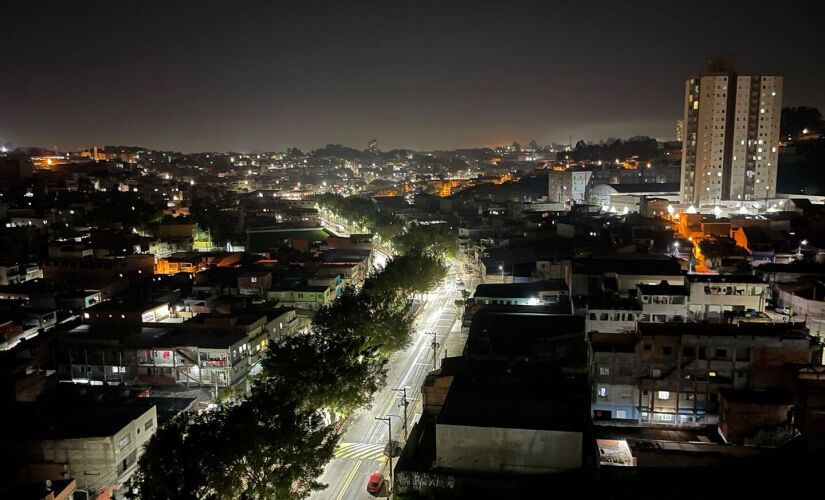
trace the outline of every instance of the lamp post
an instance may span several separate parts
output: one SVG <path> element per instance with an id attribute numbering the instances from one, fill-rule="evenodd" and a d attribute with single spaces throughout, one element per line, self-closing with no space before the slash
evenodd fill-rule
<path id="1" fill-rule="evenodd" d="M 504 276 L 503 269 L 503 265 L 500 264 L 498 267 L 501 273 L 501 282 L 504 283 Z"/>
<path id="2" fill-rule="evenodd" d="M 398 415 L 390 414 L 384 417 L 374 417 L 374 419 L 386 422 L 388 426 L 388 448 L 389 454 L 388 454 L 391 477 L 390 478 L 390 486 L 389 490 L 390 496 L 394 489 L 394 477 L 393 458 L 394 452 L 392 438 L 392 434 L 391 417 L 401 418 Z"/>
<path id="3" fill-rule="evenodd" d="M 801 240 L 799 245 L 798 247 L 797 254 L 799 259 L 802 260 L 803 256 L 801 252 L 803 246 L 807 245 L 808 243 L 809 242 L 805 239 Z"/>
<path id="4" fill-rule="evenodd" d="M 437 340 L 437 332 L 428 332 L 429 335 L 433 335 L 433 339 L 431 345 L 433 352 L 433 370 L 437 369 L 437 350 L 440 345 Z"/>

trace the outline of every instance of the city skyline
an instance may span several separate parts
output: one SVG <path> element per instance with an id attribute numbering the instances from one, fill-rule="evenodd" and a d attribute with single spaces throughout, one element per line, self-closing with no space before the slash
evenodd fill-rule
<path id="1" fill-rule="evenodd" d="M 683 115 L 680 84 L 717 53 L 735 53 L 738 68 L 750 74 L 775 73 L 785 76 L 784 105 L 825 107 L 821 89 L 823 69 L 805 65 L 815 54 L 815 22 L 822 8 L 812 2 L 792 6 L 766 1 L 757 5 L 735 3 L 718 6 L 718 24 L 695 25 L 689 15 L 681 16 L 651 4 L 630 9 L 614 5 L 560 5 L 520 4 L 504 10 L 491 5 L 460 6 L 359 4 L 355 7 L 309 5 L 267 6 L 246 10 L 212 5 L 190 12 L 183 5 L 129 9 L 121 4 L 81 10 L 61 5 L 42 13 L 25 6 L 13 6 L 7 14 L 12 51 L 6 54 L 7 76 L 0 85 L 0 142 L 69 150 L 93 144 L 124 144 L 184 151 L 277 151 L 293 146 L 308 150 L 335 142 L 362 149 L 375 137 L 381 149 L 406 148 L 424 150 L 493 146 L 517 141 L 546 143 L 647 135 L 663 140 L 674 139 L 674 122 Z"/>

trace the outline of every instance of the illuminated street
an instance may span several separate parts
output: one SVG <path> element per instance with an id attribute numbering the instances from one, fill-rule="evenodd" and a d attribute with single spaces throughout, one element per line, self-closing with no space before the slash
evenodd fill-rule
<path id="1" fill-rule="evenodd" d="M 437 332 L 440 345 L 446 345 L 445 337 L 452 330 L 461 328 L 457 322 L 457 311 L 454 301 L 461 298 L 460 289 L 456 284 L 458 266 L 454 261 L 445 280 L 439 289 L 428 296 L 418 319 L 412 344 L 408 349 L 395 355 L 390 361 L 386 387 L 374 396 L 372 408 L 361 410 L 351 417 L 344 428 L 339 449 L 335 459 L 330 462 L 320 480 L 329 485 L 327 489 L 314 494 L 311 498 L 333 500 L 371 498 L 365 487 L 369 473 L 382 470 L 389 479 L 389 467 L 383 452 L 387 439 L 387 424 L 374 418 L 393 414 L 403 416 L 403 407 L 399 406 L 401 394 L 391 389 L 406 387 L 409 401 L 408 429 L 420 415 L 420 387 L 427 372 L 431 370 L 433 357 L 431 345 L 432 337 L 428 332 Z M 403 442 L 403 422 L 401 418 L 392 417 L 393 438 Z M 440 347 L 436 356 L 440 362 L 445 353 Z"/>

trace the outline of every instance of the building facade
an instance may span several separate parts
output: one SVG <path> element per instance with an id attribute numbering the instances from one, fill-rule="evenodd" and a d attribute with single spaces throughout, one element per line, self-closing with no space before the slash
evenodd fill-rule
<path id="1" fill-rule="evenodd" d="M 774 198 L 776 193 L 779 129 L 782 101 L 783 77 L 773 75 L 744 75 L 736 73 L 731 62 L 713 61 L 708 72 L 685 81 L 684 124 L 681 187 L 681 202 L 698 207 L 713 206 L 722 201 L 746 202 Z"/>

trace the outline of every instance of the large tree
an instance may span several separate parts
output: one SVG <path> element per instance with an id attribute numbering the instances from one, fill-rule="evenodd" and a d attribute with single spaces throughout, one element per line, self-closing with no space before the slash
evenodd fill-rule
<path id="1" fill-rule="evenodd" d="M 430 254 L 442 258 L 455 256 L 458 248 L 456 232 L 447 224 L 423 224 L 411 223 L 406 230 L 394 239 L 395 248 L 402 254 L 413 253 Z"/>

